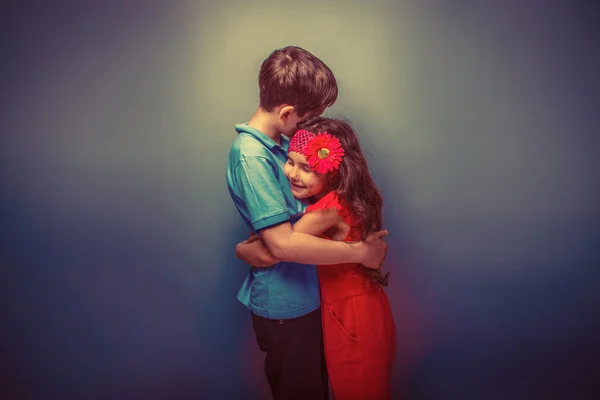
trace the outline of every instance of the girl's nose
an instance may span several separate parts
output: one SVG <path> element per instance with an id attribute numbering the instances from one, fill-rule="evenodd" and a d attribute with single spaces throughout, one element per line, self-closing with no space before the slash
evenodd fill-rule
<path id="1" fill-rule="evenodd" d="M 297 167 L 293 167 L 293 168 L 290 173 L 290 178 L 296 181 L 298 180 L 298 172 L 296 168 Z"/>

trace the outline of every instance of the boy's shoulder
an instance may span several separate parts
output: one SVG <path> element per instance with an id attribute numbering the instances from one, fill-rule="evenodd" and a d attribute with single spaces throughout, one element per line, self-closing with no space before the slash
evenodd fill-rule
<path id="1" fill-rule="evenodd" d="M 235 156 L 239 158 L 244 157 L 266 157 L 271 158 L 273 155 L 270 147 L 263 137 L 255 132 L 250 128 L 243 124 L 236 125 L 237 136 L 231 147 L 230 157 Z"/>
<path id="2" fill-rule="evenodd" d="M 269 157 L 271 152 L 268 147 L 263 144 L 260 140 L 250 134 L 243 132 L 237 134 L 237 136 L 231 148 L 232 151 L 231 154 L 235 154 L 239 157 Z"/>

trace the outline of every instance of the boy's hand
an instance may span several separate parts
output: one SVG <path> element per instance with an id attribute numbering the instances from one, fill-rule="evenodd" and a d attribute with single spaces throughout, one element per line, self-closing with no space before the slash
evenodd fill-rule
<path id="1" fill-rule="evenodd" d="M 378 270 L 382 266 L 386 256 L 387 248 L 387 244 L 382 239 L 388 234 L 388 230 L 381 230 L 370 234 L 363 242 L 365 249 L 365 255 L 362 264 L 366 267 L 371 269 Z"/>

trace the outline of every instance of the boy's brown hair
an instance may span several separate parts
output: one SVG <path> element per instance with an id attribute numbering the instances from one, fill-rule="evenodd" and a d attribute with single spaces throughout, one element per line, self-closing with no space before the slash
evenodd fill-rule
<path id="1" fill-rule="evenodd" d="M 281 104 L 293 105 L 297 114 L 301 117 L 307 112 L 330 106 L 336 101 L 338 93 L 337 82 L 331 70 L 318 58 L 309 52 L 297 46 L 290 46 L 273 51 L 262 64 L 259 76 L 260 106 L 269 111 Z"/>

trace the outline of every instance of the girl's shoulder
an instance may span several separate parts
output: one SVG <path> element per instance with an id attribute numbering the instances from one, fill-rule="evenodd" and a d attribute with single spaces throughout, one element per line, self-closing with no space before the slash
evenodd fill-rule
<path id="1" fill-rule="evenodd" d="M 352 226 L 356 224 L 356 220 L 352 216 L 351 210 L 348 205 L 345 201 L 339 199 L 336 191 L 331 191 L 316 202 L 310 205 L 306 208 L 306 212 L 317 210 L 321 210 L 334 208 L 337 209 L 338 213 L 344 220 L 347 224 Z"/>
<path id="2" fill-rule="evenodd" d="M 339 211 L 341 211 L 343 207 L 337 195 L 336 191 L 331 191 L 320 199 L 314 203 L 306 207 L 306 212 L 326 209 L 335 208 Z"/>

